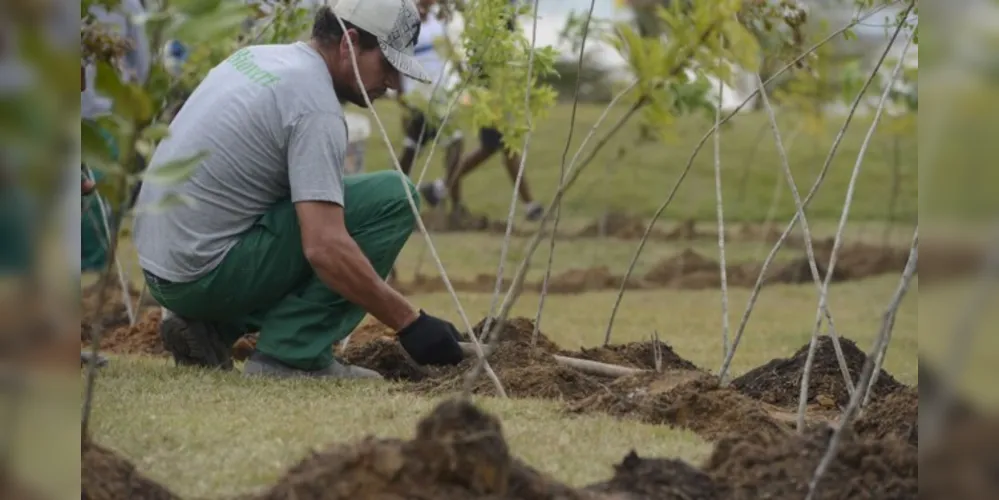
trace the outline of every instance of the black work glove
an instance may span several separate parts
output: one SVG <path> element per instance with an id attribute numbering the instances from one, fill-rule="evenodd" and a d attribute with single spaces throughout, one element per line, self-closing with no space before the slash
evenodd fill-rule
<path id="1" fill-rule="evenodd" d="M 412 323 L 398 332 L 397 336 L 404 350 L 420 365 L 457 365 L 463 360 L 464 356 L 459 344 L 460 336 L 455 326 L 449 322 L 427 314 L 421 309 L 418 318 Z"/>

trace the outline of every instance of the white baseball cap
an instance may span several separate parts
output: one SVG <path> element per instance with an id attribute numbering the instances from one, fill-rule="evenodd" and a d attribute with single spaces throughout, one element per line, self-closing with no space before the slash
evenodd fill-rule
<path id="1" fill-rule="evenodd" d="M 431 82 L 430 76 L 414 57 L 414 49 L 418 39 L 421 23 L 420 17 L 416 6 L 412 0 L 326 0 L 332 12 L 344 22 L 349 22 L 358 28 L 368 32 L 375 36 L 384 55 L 391 65 L 401 73 L 413 79 L 425 82 Z"/>

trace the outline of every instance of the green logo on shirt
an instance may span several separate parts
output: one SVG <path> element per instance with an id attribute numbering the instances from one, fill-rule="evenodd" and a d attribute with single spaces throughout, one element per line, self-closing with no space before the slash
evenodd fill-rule
<path id="1" fill-rule="evenodd" d="M 259 67 L 253 60 L 253 56 L 249 49 L 244 48 L 236 52 L 227 60 L 236 70 L 245 75 L 252 81 L 263 86 L 269 86 L 279 81 L 281 78 Z"/>

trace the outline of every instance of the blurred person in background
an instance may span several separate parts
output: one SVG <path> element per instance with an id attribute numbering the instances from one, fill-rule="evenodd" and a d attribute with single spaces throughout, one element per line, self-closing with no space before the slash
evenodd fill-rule
<path id="1" fill-rule="evenodd" d="M 481 127 L 479 131 L 479 147 L 460 160 L 454 168 L 447 171 L 444 177 L 419 186 L 420 193 L 431 206 L 435 206 L 449 196 L 452 210 L 451 220 L 461 220 L 469 212 L 463 205 L 461 194 L 461 180 L 486 162 L 496 154 L 502 151 L 502 159 L 511 180 L 515 183 L 522 159 L 521 154 L 510 151 L 504 144 L 502 133 L 494 127 Z M 544 207 L 533 199 L 526 176 L 521 179 L 519 195 L 526 211 L 526 219 L 530 221 L 539 220 L 544 213 Z M 518 32 L 515 16 L 511 15 L 507 19 L 506 28 L 512 32 Z M 516 5 L 519 0 L 510 0 L 511 5 Z M 488 75 L 482 75 L 484 81 L 488 79 Z"/>
<path id="2" fill-rule="evenodd" d="M 122 0 L 120 10 L 108 11 L 103 5 L 93 5 L 90 10 L 98 23 L 132 43 L 132 49 L 125 54 L 119 66 L 124 72 L 121 76 L 123 81 L 143 83 L 148 79 L 152 57 L 148 39 L 143 26 L 135 23 L 131 18 L 144 13 L 145 9 L 140 0 Z M 106 204 L 102 210 L 103 199 L 98 195 L 88 197 L 84 202 L 81 224 L 81 268 L 85 272 L 102 270 L 106 265 L 108 251 L 107 232 L 115 233 L 122 214 L 111 214 Z M 89 64 L 84 67 L 83 86 L 81 97 L 81 118 L 92 126 L 96 126 L 94 120 L 111 112 L 114 101 L 98 92 L 95 83 L 97 69 L 95 64 Z M 105 131 L 99 131 L 109 141 L 114 157 L 119 153 L 113 137 Z M 103 175 L 98 171 L 86 169 L 99 188 Z"/>
<path id="3" fill-rule="evenodd" d="M 404 78 L 398 100 L 405 110 L 403 151 L 400 157 L 400 165 L 403 172 L 409 176 L 419 148 L 426 148 L 438 135 L 438 123 L 444 118 L 447 102 L 447 92 L 455 87 L 458 82 L 457 76 L 452 70 L 449 63 L 438 51 L 435 44 L 440 37 L 447 37 L 446 28 L 436 11 L 436 0 L 419 0 L 418 7 L 420 13 L 421 25 L 420 33 L 414 51 L 414 56 L 427 71 L 431 78 L 431 82 L 425 83 L 409 78 Z M 462 154 L 463 143 L 461 131 L 456 129 L 451 135 L 442 138 L 441 144 L 445 147 L 445 172 L 451 172 L 455 168 Z M 429 117 L 415 105 L 408 101 L 414 97 L 433 115 Z"/>

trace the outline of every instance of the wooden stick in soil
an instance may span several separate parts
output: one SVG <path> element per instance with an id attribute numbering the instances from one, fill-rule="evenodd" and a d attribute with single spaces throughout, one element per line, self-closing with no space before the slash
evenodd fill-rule
<path id="1" fill-rule="evenodd" d="M 614 321 L 628 281 L 637 263 L 637 259 L 649 236 L 653 227 L 659 216 L 671 200 L 672 195 L 656 212 L 649 224 L 623 280 L 614 304 L 605 334 L 604 345 L 609 345 Z M 758 87 L 717 124 L 707 131 L 695 147 L 680 178 L 680 182 L 692 167 L 693 162 L 710 137 L 722 126 L 737 114 L 756 97 L 761 93 L 762 88 Z M 764 82 L 764 87 L 792 68 L 815 51 L 871 15 L 872 14 L 854 20 L 817 43 L 780 69 Z M 730 351 L 729 358 L 737 345 L 738 335 Z M 525 256 L 525 262 L 530 260 L 531 252 Z M 672 194 L 675 194 L 676 185 Z M 731 363 L 727 359 L 725 363 Z M 874 12 L 882 9 L 878 8 Z"/>
<path id="2" fill-rule="evenodd" d="M 613 377 L 618 377 L 648 372 L 648 370 L 639 369 L 582 359 L 558 355 L 552 355 L 553 358 L 559 365 L 575 369 L 587 374 L 600 376 Z M 466 356 L 471 356 L 475 354 L 475 347 L 472 343 L 461 342 L 459 344 L 463 352 Z M 495 351 L 495 344 L 482 346 L 487 356 Z"/>
<path id="3" fill-rule="evenodd" d="M 582 66 L 584 57 L 585 45 L 588 37 L 590 21 L 592 17 L 596 1 L 591 0 L 589 10 L 584 23 L 583 32 L 577 65 L 577 79 L 574 91 L 574 95 L 569 127 L 560 165 L 559 180 L 559 186 L 565 181 L 567 157 L 574 131 L 581 83 Z M 552 267 L 554 256 L 558 226 L 560 220 L 561 208 L 560 204 L 555 207 L 554 219 L 550 241 L 548 261 L 543 278 L 531 342 L 532 346 L 536 346 L 541 324 L 542 314 Z M 616 97 L 606 109 L 610 109 L 616 100 Z"/>
<path id="4" fill-rule="evenodd" d="M 764 261 L 747 304 L 734 338 L 732 347 L 727 358 L 719 370 L 719 378 L 722 386 L 726 386 L 728 382 L 728 376 L 732 361 L 743 336 L 747 324 L 760 293 L 763 281 L 771 264 L 797 223 L 799 214 L 796 212 Z M 824 181 L 847 130 L 868 88 L 872 84 L 890 49 L 890 44 L 882 53 L 873 70 L 854 100 L 841 128 L 838 132 L 819 172 L 808 193 L 802 203 L 802 208 L 807 208 Z M 861 20 L 874 14 L 870 14 L 853 22 L 825 39 L 823 43 L 847 30 Z M 899 31 L 895 31 L 892 40 L 898 35 Z M 760 93 L 758 87 L 756 94 Z M 818 47 L 814 45 L 813 50 Z"/>
<path id="5" fill-rule="evenodd" d="M 725 232 L 721 169 L 721 135 L 719 125 L 721 118 L 721 106 L 723 98 L 723 80 L 719 78 L 716 109 L 715 114 L 714 155 L 714 173 L 718 239 L 721 297 L 722 333 L 722 360 L 726 357 L 730 347 L 729 336 L 729 310 L 725 242 Z M 654 346 L 658 347 L 657 337 L 654 341 Z M 722 44 L 722 37 L 719 37 Z"/>
<path id="6" fill-rule="evenodd" d="M 816 313 L 816 323 L 803 374 L 801 386 L 798 413 L 798 432 L 804 432 L 804 424 L 808 395 L 808 386 L 811 364 L 814 358 L 815 345 L 817 341 L 821 311 L 827 306 L 829 286 L 834 272 L 838 253 L 842 245 L 842 240 L 861 167 L 871 141 L 879 123 L 894 83 L 900 75 L 905 62 L 905 56 L 911 46 L 914 34 L 910 32 L 897 63 L 882 94 L 872 122 L 858 153 L 848 186 L 840 219 L 829 260 L 824 281 L 821 287 L 818 307 Z M 834 329 L 830 318 L 830 332 L 835 347 L 838 341 L 833 333 Z M 840 362 L 849 382 L 849 373 L 844 360 Z M 913 2 L 904 14 L 906 19 L 913 6 Z M 802 224 L 805 229 L 805 216 L 801 214 Z M 867 383 L 859 385 L 861 393 Z M 900 23 L 897 34 L 905 23 Z M 889 49 L 894 43 L 894 38 L 889 44 Z M 806 241 L 810 239 L 806 234 Z M 852 389 L 850 383 L 847 388 Z M 838 350 L 837 356 L 841 356 Z M 805 243 L 810 245 L 811 241 Z"/>
<path id="7" fill-rule="evenodd" d="M 908 259 L 898 286 L 892 299 L 883 315 L 881 328 L 872 348 L 865 361 L 858 387 L 864 388 L 871 379 L 874 372 L 876 354 L 885 348 L 893 328 L 897 311 L 909 287 L 912 278 L 915 272 L 918 258 L 918 227 L 909 253 Z M 806 500 L 812 500 L 815 496 L 818 484 L 835 457 L 843 434 L 851 425 L 853 419 L 859 409 L 863 391 L 857 390 L 851 397 L 848 405 L 838 423 L 829 442 L 828 446 L 816 469 L 810 482 Z"/>
<path id="8" fill-rule="evenodd" d="M 392 147 L 387 133 L 379 117 L 372 104 L 369 96 L 360 77 L 355 50 L 352 40 L 347 36 L 350 57 L 356 80 L 366 104 L 372 115 L 388 149 L 393 165 L 398 173 L 411 210 L 441 275 L 444 282 L 455 304 L 459 314 L 469 335 L 473 340 L 477 353 L 489 378 L 493 383 L 498 395 L 504 398 L 507 397 L 505 390 L 495 373 L 486 361 L 481 345 L 475 337 L 471 324 L 461 304 L 432 242 L 430 235 L 423 222 L 408 184 L 408 177 L 403 173 L 397 157 Z M 335 16 L 343 32 L 347 31 L 342 19 Z"/>

